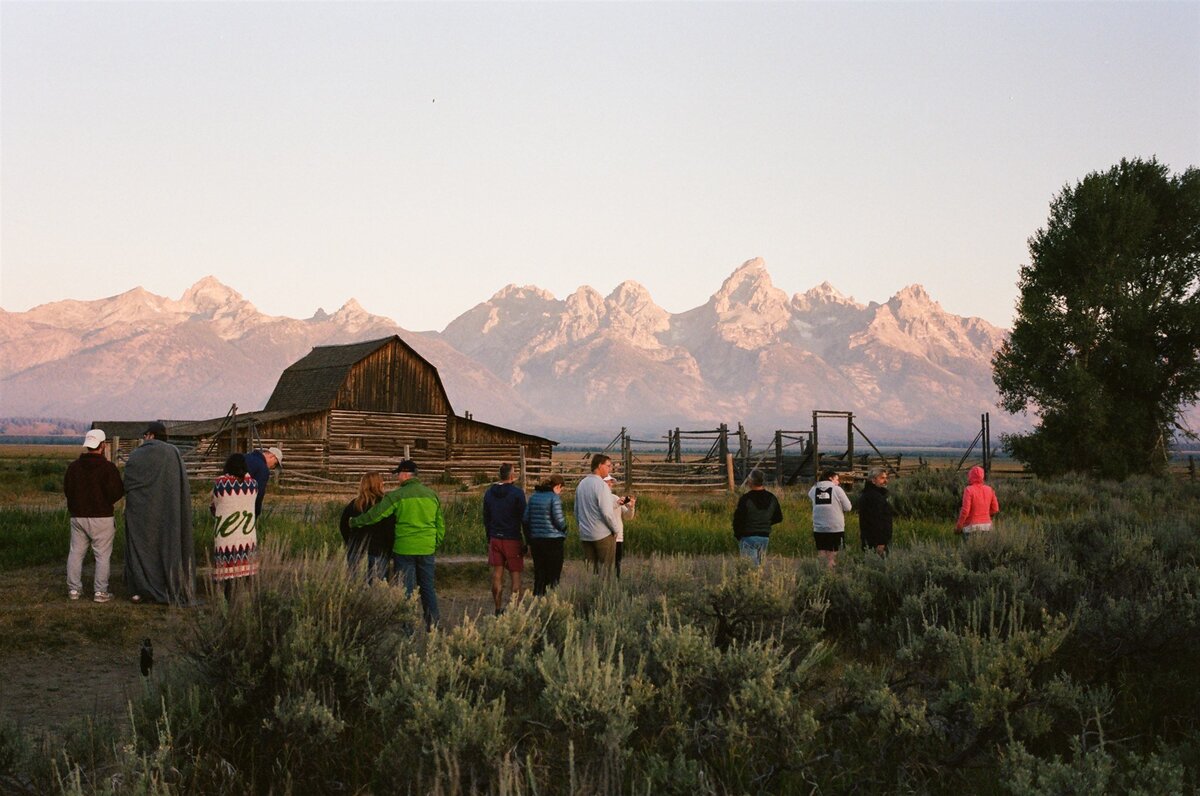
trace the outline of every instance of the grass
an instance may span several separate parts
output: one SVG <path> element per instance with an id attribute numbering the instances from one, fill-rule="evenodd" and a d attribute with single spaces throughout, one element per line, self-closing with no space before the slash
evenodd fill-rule
<path id="1" fill-rule="evenodd" d="M 24 652 L 50 652 L 88 646 L 110 646 L 135 648 L 139 640 L 148 635 L 158 636 L 175 633 L 182 618 L 182 610 L 154 605 L 134 605 L 123 598 L 101 605 L 84 598 L 76 602 L 66 600 L 65 553 L 63 560 L 57 563 L 26 567 L 5 573 L 0 582 L 0 637 L 4 638 L 5 655 L 15 655 Z M 122 575 L 119 568 L 113 568 L 111 589 L 124 593 Z M 90 583 L 90 566 L 85 572 L 85 585 Z"/>

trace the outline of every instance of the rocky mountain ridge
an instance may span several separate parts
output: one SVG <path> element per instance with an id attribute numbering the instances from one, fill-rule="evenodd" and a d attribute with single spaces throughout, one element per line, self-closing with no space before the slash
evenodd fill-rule
<path id="1" fill-rule="evenodd" d="M 319 310 L 304 320 L 264 315 L 233 289 L 207 276 L 174 301 L 137 288 L 97 301 L 60 300 L 22 313 L 0 312 L 0 415 L 96 418 L 202 418 L 222 415 L 235 401 L 242 412 L 262 408 L 283 369 L 315 346 L 399 335 L 438 368 L 456 411 L 470 411 L 477 419 L 541 434 L 612 433 L 623 425 L 645 433 L 662 433 L 670 426 L 742 421 L 759 430 L 807 427 L 813 408 L 855 411 L 863 427 L 892 438 L 935 439 L 974 434 L 980 412 L 991 411 L 995 428 L 1010 423 L 996 408 L 989 361 L 1005 332 L 981 320 L 948 314 L 918 285 L 909 286 L 884 303 L 859 304 L 826 282 L 791 297 L 774 285 L 761 258 L 738 266 L 704 305 L 674 315 L 656 304 L 643 285 L 626 280 L 606 296 L 585 285 L 561 300 L 539 287 L 509 285 L 452 321 L 442 332 L 413 333 L 351 301 L 331 314 Z"/>

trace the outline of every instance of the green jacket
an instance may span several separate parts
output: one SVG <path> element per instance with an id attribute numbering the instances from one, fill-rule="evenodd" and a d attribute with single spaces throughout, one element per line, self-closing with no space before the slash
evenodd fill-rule
<path id="1" fill-rule="evenodd" d="M 399 555 L 433 555 L 445 536 L 445 523 L 437 494 L 414 477 L 408 480 L 384 496 L 382 500 L 366 512 L 349 520 L 350 527 L 356 528 L 373 524 L 391 515 L 395 514 L 395 528 L 393 552 Z"/>

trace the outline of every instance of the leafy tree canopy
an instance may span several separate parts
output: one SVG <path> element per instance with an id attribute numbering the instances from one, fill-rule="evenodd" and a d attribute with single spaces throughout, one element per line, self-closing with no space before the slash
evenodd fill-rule
<path id="1" fill-rule="evenodd" d="M 1118 479 L 1136 471 L 1164 469 L 1168 443 L 1182 428 L 1179 413 L 1200 391 L 1200 172 L 1195 166 L 1176 176 L 1156 160 L 1124 160 L 1104 173 L 1091 173 L 1073 187 L 1068 186 L 1052 201 L 1048 223 L 1029 240 L 1030 263 L 1020 269 L 1018 313 L 1011 335 L 992 361 L 1003 408 L 1012 413 L 1035 411 L 1041 418 L 1033 433 L 1005 437 L 1006 448 L 1038 473 L 1085 471 Z"/>

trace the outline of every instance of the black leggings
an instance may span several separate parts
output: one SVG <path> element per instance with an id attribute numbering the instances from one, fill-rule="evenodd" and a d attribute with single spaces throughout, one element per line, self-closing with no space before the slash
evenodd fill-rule
<path id="1" fill-rule="evenodd" d="M 530 547 L 534 568 L 534 582 L 533 595 L 538 596 L 544 595 L 547 589 L 558 586 L 561 575 L 564 557 L 564 539 L 541 539 L 535 538 L 530 540 Z"/>

